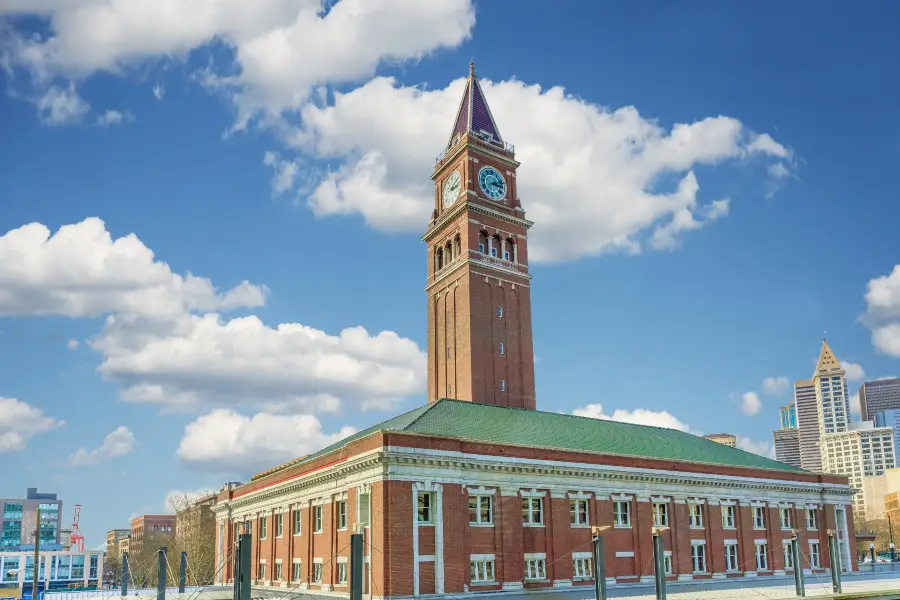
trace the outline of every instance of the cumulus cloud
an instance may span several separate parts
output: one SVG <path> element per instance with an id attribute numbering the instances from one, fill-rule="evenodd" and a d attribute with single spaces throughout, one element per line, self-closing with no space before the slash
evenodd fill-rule
<path id="1" fill-rule="evenodd" d="M 120 426 L 106 436 L 99 447 L 89 450 L 83 447 L 79 449 L 73 454 L 69 456 L 69 463 L 73 466 L 87 466 L 99 464 L 125 455 L 133 451 L 135 438 L 132 432 L 125 426 Z"/>
<path id="2" fill-rule="evenodd" d="M 857 382 L 862 381 L 866 378 L 866 374 L 861 365 L 846 361 L 841 361 L 841 365 L 844 369 L 846 379 L 851 382 Z"/>
<path id="3" fill-rule="evenodd" d="M 218 473 L 234 473 L 244 476 L 321 449 L 356 432 L 354 428 L 346 426 L 334 433 L 328 434 L 324 432 L 321 423 L 312 415 L 277 415 L 261 412 L 249 418 L 232 410 L 219 409 L 204 415 L 187 425 L 177 453 L 178 458 L 186 467 Z"/>
<path id="4" fill-rule="evenodd" d="M 605 414 L 602 406 L 599 402 L 574 409 L 573 414 L 579 416 L 605 420 L 609 420 L 674 429 L 687 432 L 691 429 L 684 423 L 666 411 L 655 411 L 639 408 L 632 411 L 617 409 L 610 415 Z"/>
<path id="5" fill-rule="evenodd" d="M 763 380 L 762 385 L 763 392 L 768 395 L 777 396 L 783 396 L 791 387 L 791 383 L 786 376 L 779 376 L 777 377 L 767 377 Z"/>
<path id="6" fill-rule="evenodd" d="M 611 251 L 637 252 L 643 248 L 672 249 L 681 236 L 726 216 L 730 207 L 728 198 L 704 204 L 698 199 L 700 186 L 694 168 L 741 160 L 777 161 L 791 152 L 767 136 L 765 142 L 735 119 L 719 115 L 665 129 L 630 106 L 612 110 L 575 98 L 557 87 L 547 89 L 517 81 L 481 82 L 505 139 L 515 143 L 516 156 L 523 164 L 516 181 L 524 209 L 536 225 L 529 235 L 531 259 L 542 261 L 560 261 Z M 432 170 L 434 154 L 447 143 L 447 128 L 457 108 L 466 81 L 460 78 L 441 90 L 400 86 L 392 78 L 378 77 L 347 94 L 336 93 L 331 105 L 309 104 L 302 109 L 299 126 L 284 138 L 302 154 L 312 154 L 337 164 L 312 191 L 307 202 L 317 216 L 361 215 L 372 228 L 389 231 L 421 231 L 432 209 L 431 181 L 421 175 Z M 396 127 L 396 114 L 404 114 L 404 127 Z"/>
<path id="7" fill-rule="evenodd" d="M 736 436 L 737 447 L 748 452 L 754 453 L 765 457 L 775 459 L 775 450 L 773 445 L 764 441 L 755 441 L 743 436 Z"/>
<path id="8" fill-rule="evenodd" d="M 121 124 L 132 121 L 134 117 L 128 112 L 123 112 L 111 109 L 107 109 L 104 113 L 97 118 L 95 123 L 99 126 L 104 127 Z"/>
<path id="9" fill-rule="evenodd" d="M 0 316 L 59 315 L 70 317 L 87 317 L 113 313 L 162 317 L 182 314 L 187 310 L 227 310 L 240 307 L 254 307 L 264 305 L 267 289 L 245 281 L 223 294 L 207 279 L 188 274 L 184 276 L 173 273 L 166 263 L 156 260 L 153 252 L 133 234 L 114 239 L 99 218 L 89 218 L 77 224 L 63 226 L 54 235 L 44 224 L 32 223 L 0 235 L 0 281 L 5 282 L 0 291 Z"/>
<path id="10" fill-rule="evenodd" d="M 17 399 L 0 397 L 0 454 L 24 450 L 29 439 L 36 435 L 50 431 L 65 424 L 65 422 L 44 415 L 42 410 Z"/>
<path id="11" fill-rule="evenodd" d="M 75 88 L 74 84 L 64 88 L 54 85 L 49 87 L 35 102 L 38 109 L 38 114 L 41 121 L 44 125 L 55 126 L 68 125 L 80 123 L 90 110 L 89 104 L 81 98 Z"/>
<path id="12" fill-rule="evenodd" d="M 762 403 L 759 396 L 753 391 L 742 394 L 740 402 L 741 409 L 744 414 L 751 416 L 756 415 L 762 408 Z"/>
<path id="13" fill-rule="evenodd" d="M 889 274 L 871 279 L 867 284 L 867 289 L 865 295 L 866 311 L 861 320 L 871 331 L 871 340 L 876 349 L 888 355 L 896 357 L 900 356 L 900 264 L 897 264 Z"/>
<path id="14" fill-rule="evenodd" d="M 157 82 L 152 88 L 152 92 L 154 96 L 157 100 L 163 100 L 165 93 L 165 89 L 163 85 Z"/>
<path id="15" fill-rule="evenodd" d="M 68 349 L 73 350 L 77 349 L 79 347 L 80 343 L 77 339 L 69 339 L 66 345 Z"/>

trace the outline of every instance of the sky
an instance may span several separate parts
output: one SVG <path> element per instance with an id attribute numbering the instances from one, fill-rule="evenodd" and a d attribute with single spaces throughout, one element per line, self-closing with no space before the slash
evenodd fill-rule
<path id="1" fill-rule="evenodd" d="M 742 448 L 767 455 L 793 380 L 811 377 L 824 335 L 846 369 L 852 394 L 863 380 L 900 374 L 900 117 L 895 109 L 900 91 L 900 6 L 891 1 L 713 4 L 706 2 L 538 2 L 534 0 L 260 0 L 254 3 L 223 0 L 0 0 L 0 497 L 23 496 L 26 486 L 59 493 L 67 507 L 82 503 L 81 527 L 91 548 L 104 542 L 104 531 L 128 526 L 132 515 L 167 511 L 170 494 L 216 489 L 426 402 L 426 249 L 421 239 L 432 208 L 431 168 L 448 139 L 471 59 L 501 133 L 516 148 L 521 200 L 529 219 L 537 408 L 670 427 L 698 433 L 734 432 Z"/>

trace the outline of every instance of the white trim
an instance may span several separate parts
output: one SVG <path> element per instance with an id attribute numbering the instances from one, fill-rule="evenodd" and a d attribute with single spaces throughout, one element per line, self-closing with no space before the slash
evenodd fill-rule
<path id="1" fill-rule="evenodd" d="M 615 554 L 616 558 L 625 558 L 634 557 L 634 552 L 632 551 L 617 551 Z"/>
<path id="2" fill-rule="evenodd" d="M 727 539 L 723 540 L 723 542 L 724 545 L 737 545 L 737 543 L 738 543 L 736 539 Z"/>
<path id="3" fill-rule="evenodd" d="M 496 560 L 495 554 L 470 554 L 470 562 L 475 561 L 491 561 Z"/>
<path id="4" fill-rule="evenodd" d="M 593 494 L 589 492 L 577 491 L 579 492 L 569 492 L 567 497 L 571 500 L 588 500 L 592 499 Z"/>
<path id="5" fill-rule="evenodd" d="M 524 553 L 524 560 L 538 560 L 542 559 L 546 560 L 546 553 Z"/>
<path id="6" fill-rule="evenodd" d="M 436 562 L 435 559 L 435 555 L 418 555 L 417 558 L 417 562 Z"/>
<path id="7" fill-rule="evenodd" d="M 314 557 L 312 560 L 313 564 L 323 564 L 323 559 L 320 557 Z"/>
<path id="8" fill-rule="evenodd" d="M 623 494 L 611 494 L 610 497 L 611 501 L 616 502 L 629 502 L 633 501 L 634 497 L 633 495 Z"/>
<path id="9" fill-rule="evenodd" d="M 473 496 L 493 496 L 497 492 L 496 488 L 487 488 L 483 485 L 476 488 L 466 488 L 468 495 Z"/>
<path id="10" fill-rule="evenodd" d="M 348 561 L 347 557 L 345 556 L 340 556 L 336 557 L 336 562 L 339 563 L 347 563 Z"/>
<path id="11" fill-rule="evenodd" d="M 671 502 L 672 498 L 668 496 L 658 495 L 650 495 L 650 502 L 658 504 L 667 504 Z"/>
<path id="12" fill-rule="evenodd" d="M 705 546 L 706 544 L 706 540 L 704 539 L 691 539 L 691 546 Z"/>
<path id="13" fill-rule="evenodd" d="M 690 497 L 686 499 L 686 504 L 691 504 L 702 505 L 706 503 L 706 499 L 702 498 Z"/>
<path id="14" fill-rule="evenodd" d="M 573 559 L 588 559 L 592 558 L 592 553 L 590 552 L 572 552 L 571 555 Z"/>
<path id="15" fill-rule="evenodd" d="M 764 545 L 768 543 L 768 540 L 764 538 L 759 538 L 761 539 L 754 539 L 754 544 L 757 545 Z"/>
<path id="16" fill-rule="evenodd" d="M 542 498 L 546 497 L 547 493 L 546 491 L 539 491 L 533 488 L 529 490 L 523 489 L 519 489 L 519 495 L 524 498 L 527 497 L 535 497 Z"/>

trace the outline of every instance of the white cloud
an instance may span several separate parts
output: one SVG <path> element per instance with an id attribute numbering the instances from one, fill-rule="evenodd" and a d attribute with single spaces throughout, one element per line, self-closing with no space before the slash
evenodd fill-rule
<path id="1" fill-rule="evenodd" d="M 867 284 L 867 288 L 865 296 L 866 306 L 866 313 L 862 316 L 861 320 L 871 331 L 872 342 L 876 349 L 891 356 L 900 357 L 900 264 L 897 264 L 889 274 L 871 279 Z"/>
<path id="2" fill-rule="evenodd" d="M 530 236 L 530 258 L 541 261 L 567 260 L 615 250 L 640 251 L 649 235 L 649 246 L 662 249 L 675 247 L 677 236 L 727 215 L 730 202 L 726 199 L 703 205 L 698 200 L 699 185 L 694 167 L 752 158 L 769 162 L 791 152 L 767 137 L 765 144 L 736 119 L 720 116 L 674 126 L 668 131 L 628 106 L 612 111 L 567 95 L 561 87 L 546 89 L 518 81 L 481 82 L 504 138 L 516 144 L 516 157 L 523 165 L 516 178 L 524 209 L 536 224 Z M 437 90 L 397 86 L 392 78 L 379 77 L 346 94 L 335 93 L 332 105 L 307 104 L 302 110 L 299 128 L 284 136 L 302 154 L 312 154 L 337 163 L 308 197 L 309 205 L 317 216 L 360 214 L 374 229 L 421 231 L 432 209 L 431 182 L 421 174 L 430 172 L 436 151 L 443 147 L 465 83 L 463 78 Z M 403 115 L 404 127 L 397 127 L 396 115 Z"/>
<path id="3" fill-rule="evenodd" d="M 116 110 L 108 109 L 96 119 L 96 125 L 103 127 L 120 124 L 133 121 L 133 116 L 128 112 L 121 112 Z"/>
<path id="4" fill-rule="evenodd" d="M 426 358 L 415 342 L 387 330 L 371 336 L 363 327 L 346 328 L 337 336 L 297 323 L 283 323 L 271 328 L 254 315 L 225 321 L 211 313 L 203 315 L 185 315 L 164 321 L 118 316 L 108 317 L 104 330 L 89 344 L 105 356 L 98 370 L 106 378 L 119 381 L 124 389 L 123 398 L 130 401 L 154 403 L 173 408 L 209 404 L 218 406 L 263 405 L 270 411 L 336 411 L 340 401 L 349 401 L 357 408 L 384 408 L 401 398 L 425 390 Z"/>
<path id="5" fill-rule="evenodd" d="M 758 414 L 762 407 L 762 403 L 758 395 L 754 392 L 747 392 L 741 395 L 741 409 L 744 414 L 752 416 Z"/>
<path id="6" fill-rule="evenodd" d="M 135 438 L 132 432 L 125 426 L 119 426 L 105 437 L 100 446 L 91 450 L 82 447 L 69 457 L 69 463 L 74 466 L 86 466 L 99 464 L 125 455 L 133 451 Z"/>
<path id="7" fill-rule="evenodd" d="M 355 433 L 353 427 L 344 427 L 332 434 L 324 433 L 320 422 L 312 415 L 275 415 L 263 412 L 248 418 L 231 410 L 213 410 L 187 425 L 177 453 L 178 458 L 187 467 L 219 473 L 233 473 L 248 475 L 292 459 L 314 452 Z"/>
<path id="8" fill-rule="evenodd" d="M 274 195 L 280 195 L 292 188 L 300 170 L 300 165 L 295 161 L 283 160 L 277 153 L 269 151 L 264 154 L 264 165 L 272 167 L 273 171 L 273 175 L 271 183 Z"/>
<path id="9" fill-rule="evenodd" d="M 24 450 L 28 440 L 33 436 L 50 431 L 66 423 L 44 415 L 42 410 L 17 399 L 0 397 L 0 454 Z"/>
<path id="10" fill-rule="evenodd" d="M 737 447 L 743 450 L 769 458 L 775 459 L 775 452 L 773 444 L 763 441 L 754 441 L 748 438 L 741 436 L 737 436 Z"/>
<path id="11" fill-rule="evenodd" d="M 49 87 L 35 102 L 37 106 L 40 120 L 46 125 L 55 126 L 80 123 L 90 110 L 90 106 L 78 94 L 73 83 L 64 89 L 55 85 Z"/>
<path id="12" fill-rule="evenodd" d="M 154 96 L 157 100 L 163 100 L 165 93 L 165 89 L 163 85 L 157 82 L 152 88 L 152 92 Z"/>
<path id="13" fill-rule="evenodd" d="M 573 414 L 579 416 L 605 420 L 610 420 L 636 424 L 668 428 L 687 432 L 691 429 L 684 423 L 666 411 L 655 411 L 639 408 L 632 411 L 621 409 L 615 410 L 612 415 L 604 414 L 602 404 L 595 403 L 574 409 Z"/>
<path id="14" fill-rule="evenodd" d="M 782 396 L 790 389 L 791 383 L 786 376 L 779 376 L 777 377 L 767 377 L 763 380 L 762 385 L 763 392 L 768 395 L 777 396 Z"/>
<path id="15" fill-rule="evenodd" d="M 189 274 L 183 276 L 173 273 L 166 263 L 156 260 L 154 254 L 133 234 L 114 240 L 99 218 L 90 218 L 76 224 L 63 226 L 54 234 L 41 223 L 31 223 L 0 236 L 0 279 L 4 284 L 0 291 L 0 316 L 31 315 L 95 316 L 113 312 L 131 315 L 169 316 L 182 314 L 187 310 L 227 310 L 240 307 L 255 307 L 264 304 L 267 289 L 244 282 L 221 294 L 209 280 Z"/>
<path id="16" fill-rule="evenodd" d="M 846 379 L 850 382 L 857 382 L 862 381 L 866 378 L 866 374 L 863 368 L 858 364 L 846 361 L 841 361 L 841 364 L 845 371 Z"/>
<path id="17" fill-rule="evenodd" d="M 80 344 L 78 340 L 76 339 L 69 339 L 67 343 L 67 348 L 71 350 L 74 350 L 78 348 Z"/>

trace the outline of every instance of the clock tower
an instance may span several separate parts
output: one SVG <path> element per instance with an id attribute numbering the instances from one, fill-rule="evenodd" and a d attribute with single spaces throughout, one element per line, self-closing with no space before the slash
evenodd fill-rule
<path id="1" fill-rule="evenodd" d="M 527 243 L 527 233 L 532 224 L 526 218 L 517 193 L 516 171 L 518 167 L 513 146 L 502 139 L 472 65 L 447 145 L 434 167 L 434 212 L 423 239 L 428 245 L 428 402 L 446 398 L 532 410 L 536 408 Z"/>

